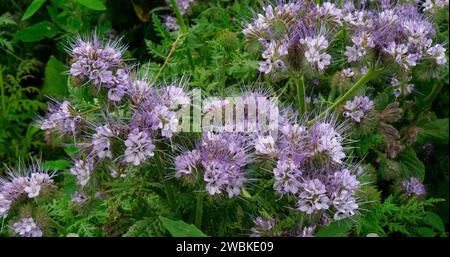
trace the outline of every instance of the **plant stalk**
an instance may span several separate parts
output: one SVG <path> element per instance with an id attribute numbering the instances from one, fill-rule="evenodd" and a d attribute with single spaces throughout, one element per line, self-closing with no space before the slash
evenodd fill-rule
<path id="1" fill-rule="evenodd" d="M 305 114 L 306 110 L 306 98 L 305 91 L 304 76 L 302 73 L 300 77 L 295 79 L 296 86 L 297 90 L 297 98 L 299 106 L 299 114 L 301 115 Z"/>
<path id="2" fill-rule="evenodd" d="M 353 96 L 353 94 L 361 88 L 376 75 L 375 67 L 372 65 L 362 77 L 346 92 L 343 96 L 338 99 L 329 107 L 318 116 L 315 118 L 309 121 L 309 125 L 313 123 L 315 120 L 323 118 L 324 116 L 333 110 L 339 105 L 343 103 Z"/>
<path id="3" fill-rule="evenodd" d="M 201 230 L 203 215 L 203 208 L 204 196 L 202 192 L 199 192 L 196 198 L 196 202 L 195 221 L 195 226 L 199 229 Z"/>

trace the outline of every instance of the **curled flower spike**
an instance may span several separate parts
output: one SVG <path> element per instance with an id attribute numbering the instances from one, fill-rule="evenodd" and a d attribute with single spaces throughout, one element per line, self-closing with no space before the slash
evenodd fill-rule
<path id="1" fill-rule="evenodd" d="M 44 190 L 52 187 L 54 183 L 53 178 L 56 175 L 54 171 L 51 171 L 44 167 L 42 163 L 39 159 L 32 159 L 30 165 L 26 166 L 23 162 L 19 162 L 19 165 L 15 168 L 7 167 L 7 172 L 5 177 L 0 177 L 0 216 L 6 217 L 7 216 L 11 206 L 14 202 L 16 200 L 23 195 L 26 195 L 29 199 L 38 197 L 42 192 Z"/>
<path id="2" fill-rule="evenodd" d="M 88 159 L 84 160 L 80 159 L 75 161 L 75 165 L 70 169 L 71 174 L 75 176 L 76 176 L 78 184 L 83 187 L 88 183 L 91 174 L 94 169 L 94 164 L 92 159 Z"/>
<path id="3" fill-rule="evenodd" d="M 69 73 L 73 77 L 81 81 L 90 81 L 94 87 L 107 89 L 108 100 L 117 102 L 121 100 L 130 87 L 131 80 L 127 69 L 123 69 L 124 63 L 122 57 L 126 47 L 121 45 L 120 40 L 108 41 L 105 42 L 99 39 L 96 33 L 89 37 L 77 37 L 70 45 L 67 50 L 72 58 L 72 62 Z"/>

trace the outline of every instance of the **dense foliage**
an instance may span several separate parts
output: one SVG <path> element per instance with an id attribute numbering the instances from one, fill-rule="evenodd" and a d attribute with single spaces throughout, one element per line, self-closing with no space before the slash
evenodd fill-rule
<path id="1" fill-rule="evenodd" d="M 0 236 L 382 236 L 447 236 L 449 220 L 448 125 L 448 0 L 276 1 L 226 0 L 115 1 L 110 0 L 22 0 L 0 2 L 0 162 L 6 164 L 0 168 Z M 193 132 L 179 131 L 184 123 L 199 119 L 210 121 L 217 119 L 228 130 L 222 131 L 213 125 Z M 251 120 L 250 113 L 253 106 L 258 113 L 277 113 L 276 128 L 265 128 L 262 119 Z M 228 124 L 222 113 L 229 109 L 242 110 L 243 116 Z M 194 104 L 200 89 L 202 106 Z M 177 115 L 187 110 L 188 120 Z M 256 131 L 238 130 L 242 126 Z"/>

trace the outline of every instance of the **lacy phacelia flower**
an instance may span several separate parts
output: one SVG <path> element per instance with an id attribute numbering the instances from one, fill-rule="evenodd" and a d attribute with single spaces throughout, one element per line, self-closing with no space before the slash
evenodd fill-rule
<path id="1" fill-rule="evenodd" d="M 194 2 L 194 0 L 176 0 L 179 10 L 182 15 L 184 15 L 190 10 L 191 6 Z M 171 7 L 172 7 L 172 4 L 170 0 L 166 0 L 166 4 Z"/>
<path id="2" fill-rule="evenodd" d="M 412 79 L 410 76 L 407 76 L 407 77 L 401 80 L 401 81 L 398 79 L 394 77 L 392 79 L 390 83 L 390 87 L 391 86 L 394 88 L 393 93 L 395 97 L 407 96 L 413 92 L 415 88 L 414 84 L 408 82 Z"/>
<path id="3" fill-rule="evenodd" d="M 132 99 L 138 100 L 137 105 L 134 111 L 131 124 L 131 128 L 138 128 L 142 131 L 149 132 L 159 130 L 162 137 L 171 138 L 179 130 L 179 120 L 176 112 L 190 103 L 190 98 L 183 88 L 185 82 L 182 82 L 178 85 L 175 83 L 158 89 L 154 88 L 149 88 L 144 91 L 140 90 L 137 88 L 132 91 Z"/>
<path id="4" fill-rule="evenodd" d="M 13 224 L 13 231 L 22 237 L 42 237 L 43 233 L 40 227 L 34 222 L 33 218 L 29 217 L 31 218 L 24 218 L 17 222 Z"/>
<path id="5" fill-rule="evenodd" d="M 180 28 L 177 22 L 177 20 L 175 16 L 169 15 L 166 15 L 162 16 L 164 28 L 168 31 L 178 31 Z"/>
<path id="6" fill-rule="evenodd" d="M 108 125 L 104 125 L 96 128 L 96 132 L 93 136 L 92 143 L 93 149 L 93 153 L 100 159 L 104 159 L 105 157 L 112 158 L 110 138 L 114 136 L 114 135 L 111 129 Z"/>
<path id="7" fill-rule="evenodd" d="M 298 236 L 301 237 L 313 237 L 316 227 L 317 226 L 308 226 L 303 228 Z"/>
<path id="8" fill-rule="evenodd" d="M 344 117 L 349 118 L 359 123 L 373 108 L 373 103 L 368 97 L 364 96 L 357 96 L 351 101 L 347 101 L 345 104 L 343 108 L 344 110 L 344 114 L 343 112 Z"/>
<path id="9" fill-rule="evenodd" d="M 126 148 L 124 158 L 126 163 L 131 163 L 136 166 L 140 165 L 143 162 L 148 158 L 154 155 L 153 151 L 155 147 L 153 144 L 151 139 L 147 133 L 143 131 L 139 131 L 139 129 L 133 129 L 129 135 L 125 143 Z"/>
<path id="10" fill-rule="evenodd" d="M 332 161 L 336 163 L 342 163 L 342 161 L 346 156 L 343 150 L 342 142 L 343 140 L 342 136 L 335 130 L 331 123 L 323 122 L 318 122 L 310 127 L 308 131 L 308 135 L 309 139 L 311 154 L 313 156 L 317 154 L 326 156 Z"/>
<path id="11" fill-rule="evenodd" d="M 273 219 L 266 220 L 261 217 L 257 217 L 257 218 L 253 220 L 255 225 L 255 227 L 251 228 L 251 233 L 250 237 L 255 237 L 268 236 L 272 235 L 272 231 L 275 226 L 275 220 Z"/>
<path id="12" fill-rule="evenodd" d="M 447 0 L 425 0 L 422 5 L 425 12 L 434 13 L 438 10 L 447 7 L 448 9 L 449 1 Z"/>
<path id="13" fill-rule="evenodd" d="M 80 204 L 86 201 L 86 196 L 84 194 L 80 193 L 77 191 L 72 194 L 72 201 L 78 204 Z"/>
<path id="14" fill-rule="evenodd" d="M 70 69 L 69 74 L 81 81 L 90 81 L 95 87 L 105 87 L 108 91 L 108 98 L 112 101 L 120 101 L 124 94 L 130 87 L 131 81 L 127 70 L 119 68 L 123 63 L 122 57 L 125 47 L 120 46 L 120 40 L 114 41 L 103 42 L 99 39 L 97 34 L 94 33 L 90 38 L 83 38 L 79 37 L 73 42 L 68 51 L 73 60 Z"/>
<path id="15" fill-rule="evenodd" d="M 206 191 L 211 195 L 219 194 L 226 192 L 229 198 L 240 194 L 246 180 L 244 173 L 244 168 L 249 162 L 247 140 L 243 135 L 236 133 L 221 133 L 205 132 L 195 151 L 184 153 L 175 159 L 175 164 L 177 171 L 177 177 L 182 177 L 191 174 L 192 168 L 194 168 L 194 164 L 199 163 L 204 172 L 203 178 L 206 183 Z"/>
<path id="16" fill-rule="evenodd" d="M 175 169 L 176 170 L 175 177 L 180 178 L 180 177 L 187 176 L 194 173 L 193 172 L 197 169 L 196 168 L 200 163 L 200 153 L 199 151 L 194 149 L 195 150 L 185 152 L 178 156 L 174 159 Z"/>
<path id="17" fill-rule="evenodd" d="M 273 157 L 276 155 L 275 142 L 272 136 L 268 135 L 269 136 L 260 136 L 256 139 L 255 144 L 255 148 L 256 154 L 261 155 L 271 156 Z"/>
<path id="18" fill-rule="evenodd" d="M 88 159 L 84 160 L 80 159 L 75 161 L 75 165 L 70 169 L 71 174 L 75 176 L 76 176 L 77 182 L 80 186 L 84 187 L 88 182 L 90 178 L 90 176 L 94 168 L 94 164 L 92 159 Z"/>
<path id="19" fill-rule="evenodd" d="M 436 44 L 428 49 L 426 53 L 432 58 L 435 59 L 436 63 L 439 65 L 445 65 L 447 62 L 446 56 L 445 54 L 446 50 L 442 45 L 438 44 Z"/>
<path id="20" fill-rule="evenodd" d="M 327 192 L 324 184 L 318 179 L 313 179 L 315 180 L 310 180 L 302 183 L 302 191 L 298 197 L 298 210 L 299 210 L 308 214 L 311 214 L 316 211 L 328 209 L 330 200 L 326 194 Z"/>
<path id="21" fill-rule="evenodd" d="M 62 134 L 75 134 L 77 127 L 81 120 L 81 117 L 75 113 L 75 112 L 68 101 L 64 101 L 61 103 L 56 102 L 49 104 L 49 113 L 46 118 L 40 120 L 40 128 L 43 130 L 56 130 Z"/>
<path id="22" fill-rule="evenodd" d="M 7 217 L 10 208 L 14 201 L 23 195 L 27 195 L 28 198 L 34 198 L 40 195 L 43 190 L 51 187 L 54 182 L 52 178 L 56 175 L 54 172 L 44 168 L 40 160 L 32 159 L 31 165 L 27 166 L 20 162 L 17 168 L 13 168 L 7 167 L 7 177 L 0 177 L 0 217 Z"/>
<path id="23" fill-rule="evenodd" d="M 418 196 L 425 195 L 426 192 L 425 187 L 420 181 L 418 178 L 414 177 L 413 177 L 408 180 L 406 180 L 402 181 L 402 185 L 403 189 L 408 196 Z"/>
<path id="24" fill-rule="evenodd" d="M 273 171 L 274 177 L 276 181 L 274 185 L 274 189 L 281 194 L 296 194 L 301 187 L 300 179 L 301 180 L 302 171 L 298 169 L 294 163 L 290 161 L 278 161 L 276 167 Z"/>
<path id="25" fill-rule="evenodd" d="M 330 65 L 331 56 L 324 51 L 328 48 L 328 40 L 322 35 L 313 38 L 309 36 L 305 38 L 300 40 L 300 43 L 305 46 L 305 58 L 312 66 L 316 67 L 320 70 L 324 70 L 326 66 Z"/>

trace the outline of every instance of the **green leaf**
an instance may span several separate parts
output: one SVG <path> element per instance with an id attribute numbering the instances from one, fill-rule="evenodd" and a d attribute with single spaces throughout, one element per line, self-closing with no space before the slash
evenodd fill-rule
<path id="1" fill-rule="evenodd" d="M 78 3 L 90 9 L 98 11 L 105 11 L 106 9 L 105 5 L 99 0 L 76 0 Z"/>
<path id="2" fill-rule="evenodd" d="M 417 232 L 419 236 L 426 237 L 434 237 L 436 235 L 434 231 L 430 228 L 426 227 L 421 227 L 417 229 Z"/>
<path id="3" fill-rule="evenodd" d="M 43 94 L 55 96 L 63 96 L 68 93 L 67 82 L 66 68 L 64 64 L 58 60 L 52 55 L 46 65 L 45 70 L 44 84 L 41 93 Z"/>
<path id="4" fill-rule="evenodd" d="M 175 221 L 161 216 L 159 217 L 161 221 L 163 226 L 168 230 L 173 237 L 205 237 L 207 236 L 194 225 L 185 223 L 184 221 L 178 220 Z"/>
<path id="5" fill-rule="evenodd" d="M 33 25 L 25 28 L 15 33 L 15 38 L 21 40 L 25 42 L 34 42 L 39 41 L 45 38 L 45 37 L 49 38 L 53 37 L 59 33 L 59 31 L 56 25 L 47 21 L 43 21 L 45 22 L 40 22 Z"/>
<path id="6" fill-rule="evenodd" d="M 355 221 L 350 219 L 344 219 L 342 220 L 336 221 L 331 223 L 327 226 L 320 229 L 319 230 L 318 232 L 313 235 L 316 237 L 343 237 L 348 235 L 349 231 L 351 228 Z"/>
<path id="7" fill-rule="evenodd" d="M 444 222 L 442 220 L 438 215 L 432 212 L 428 212 L 426 215 L 425 219 L 427 222 L 429 224 L 434 228 L 439 231 L 442 232 L 446 231 L 445 230 Z"/>
<path id="8" fill-rule="evenodd" d="M 60 171 L 64 170 L 69 167 L 70 167 L 70 163 L 66 160 L 54 160 L 52 161 L 45 161 L 44 164 L 43 164 L 46 169 Z"/>
<path id="9" fill-rule="evenodd" d="M 412 177 L 417 177 L 422 181 L 424 180 L 425 174 L 425 167 L 421 160 L 417 157 L 416 153 L 412 147 L 408 146 L 406 146 L 404 150 L 399 154 L 396 160 L 397 160 L 400 165 L 400 174 L 402 178 L 407 179 L 411 178 Z"/>
<path id="10" fill-rule="evenodd" d="M 444 118 L 446 119 L 438 119 L 428 122 L 427 122 L 421 126 L 420 127 L 424 130 L 418 134 L 417 139 L 417 143 L 422 144 L 430 142 L 440 144 L 448 144 L 449 138 L 449 122 L 448 118 Z"/>
<path id="11" fill-rule="evenodd" d="M 35 14 L 39 9 L 45 1 L 46 0 L 33 0 L 33 2 L 29 5 L 24 14 L 21 20 L 23 21 L 29 18 Z"/>

